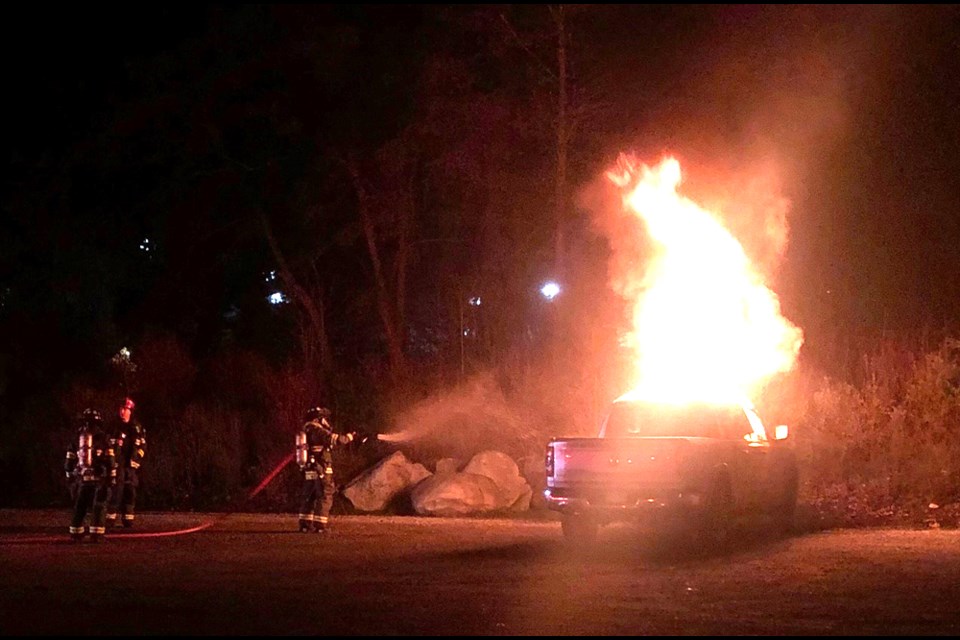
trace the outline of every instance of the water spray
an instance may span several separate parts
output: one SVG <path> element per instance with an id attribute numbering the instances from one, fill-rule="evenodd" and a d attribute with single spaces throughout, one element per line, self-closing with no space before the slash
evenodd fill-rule
<path id="1" fill-rule="evenodd" d="M 395 443 L 400 442 L 405 442 L 414 438 L 413 434 L 408 429 L 397 433 L 385 434 L 377 434 L 376 439 L 380 441 Z"/>

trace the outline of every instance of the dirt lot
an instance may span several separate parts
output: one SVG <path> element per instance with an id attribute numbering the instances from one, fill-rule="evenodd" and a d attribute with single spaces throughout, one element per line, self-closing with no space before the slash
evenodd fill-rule
<path id="1" fill-rule="evenodd" d="M 501 519 L 441 519 L 412 517 L 339 516 L 330 535 L 299 534 L 290 515 L 143 513 L 136 529 L 114 533 L 102 544 L 67 542 L 67 511 L 0 511 L 0 629 L 4 635 L 629 635 L 652 634 L 687 635 L 798 634 L 823 635 L 956 635 L 960 630 L 960 531 L 885 529 L 821 531 L 774 538 L 761 528 L 744 530 L 730 550 L 685 550 L 635 527 L 617 526 L 602 531 L 598 549 L 573 551 L 562 542 L 559 524 L 551 518 Z"/>

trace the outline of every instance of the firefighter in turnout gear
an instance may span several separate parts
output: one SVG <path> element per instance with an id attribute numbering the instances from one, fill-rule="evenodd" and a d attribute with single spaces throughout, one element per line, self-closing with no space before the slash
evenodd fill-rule
<path id="1" fill-rule="evenodd" d="M 296 459 L 302 475 L 299 510 L 299 531 L 304 532 L 315 531 L 321 533 L 327 531 L 336 488 L 333 467 L 332 450 L 335 446 L 349 444 L 356 436 L 352 433 L 341 434 L 335 432 L 329 421 L 332 412 L 323 407 L 314 407 L 307 411 L 305 417 L 306 422 L 296 436 Z M 319 514 L 315 513 L 318 501 L 320 505 Z"/>
<path id="2" fill-rule="evenodd" d="M 106 506 L 112 490 L 116 483 L 116 461 L 107 433 L 103 430 L 102 417 L 98 411 L 86 408 L 80 416 L 80 425 L 76 440 L 68 449 L 65 468 L 68 478 L 76 477 L 76 488 L 73 515 L 69 529 L 71 540 L 80 542 L 85 534 L 85 522 L 88 512 L 93 510 L 89 530 L 92 541 L 99 542 L 105 533 L 105 520 Z"/>
<path id="3" fill-rule="evenodd" d="M 115 449 L 118 467 L 117 484 L 110 501 L 107 512 L 107 523 L 112 526 L 116 524 L 118 516 L 124 527 L 132 527 L 135 520 L 135 510 L 140 468 L 145 455 L 146 443 L 145 428 L 131 415 L 136 405 L 131 398 L 127 397 L 121 403 L 110 429 L 110 440 Z"/>

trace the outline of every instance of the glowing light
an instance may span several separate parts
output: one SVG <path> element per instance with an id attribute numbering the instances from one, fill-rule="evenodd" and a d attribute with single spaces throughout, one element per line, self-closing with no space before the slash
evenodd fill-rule
<path id="1" fill-rule="evenodd" d="M 747 402 L 772 375 L 792 369 L 802 342 L 802 331 L 781 315 L 779 301 L 750 262 L 738 240 L 724 226 L 719 216 L 678 193 L 681 177 L 679 161 L 668 157 L 653 169 L 622 157 L 617 171 L 608 172 L 608 177 L 624 191 L 623 201 L 626 212 L 641 219 L 657 250 L 647 265 L 638 265 L 635 271 L 616 274 L 623 295 L 632 306 L 632 329 L 625 342 L 634 352 L 634 385 L 628 397 L 671 402 Z"/>
<path id="2" fill-rule="evenodd" d="M 468 302 L 472 306 L 480 306 L 481 304 L 481 298 L 478 296 L 474 296 L 476 297 L 471 297 Z"/>
<path id="3" fill-rule="evenodd" d="M 126 375 L 136 372 L 137 368 L 136 364 L 132 362 L 131 358 L 132 354 L 128 348 L 124 347 L 111 357 L 111 364 Z"/>
<path id="4" fill-rule="evenodd" d="M 147 253 L 151 252 L 154 248 L 149 238 L 144 238 L 139 245 L 139 249 Z"/>
<path id="5" fill-rule="evenodd" d="M 276 280 L 276 271 L 274 270 L 270 270 L 266 275 L 264 279 L 265 282 L 271 282 Z"/>
<path id="6" fill-rule="evenodd" d="M 283 304 L 288 302 L 288 298 L 281 292 L 277 291 L 272 293 L 268 296 L 268 300 L 271 304 L 276 305 Z"/>
<path id="7" fill-rule="evenodd" d="M 548 281 L 541 286 L 540 291 L 541 295 L 548 300 L 553 300 L 562 291 L 558 283 L 552 281 Z"/>

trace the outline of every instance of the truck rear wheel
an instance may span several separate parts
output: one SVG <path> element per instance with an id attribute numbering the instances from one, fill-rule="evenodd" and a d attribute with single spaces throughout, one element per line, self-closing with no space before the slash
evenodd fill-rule
<path id="1" fill-rule="evenodd" d="M 699 514 L 694 523 L 694 537 L 699 544 L 720 549 L 729 543 L 733 533 L 733 503 L 729 483 L 724 479 L 717 479 L 709 489 L 703 511 Z"/>
<path id="2" fill-rule="evenodd" d="M 595 541 L 597 537 L 599 526 L 595 519 L 589 516 L 581 514 L 565 514 L 561 520 L 561 525 L 563 534 L 566 540 L 571 543 L 591 543 Z"/>
<path id="3" fill-rule="evenodd" d="M 796 470 L 792 470 L 783 490 L 782 495 L 775 505 L 772 513 L 775 530 L 779 534 L 786 534 L 792 531 L 797 504 L 799 483 L 798 474 Z"/>

